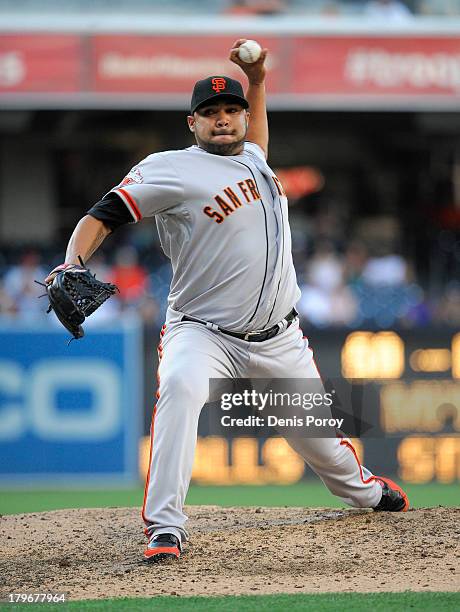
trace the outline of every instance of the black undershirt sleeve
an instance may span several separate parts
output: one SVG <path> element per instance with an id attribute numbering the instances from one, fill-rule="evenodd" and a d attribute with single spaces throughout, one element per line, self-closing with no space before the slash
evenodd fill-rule
<path id="1" fill-rule="evenodd" d="M 115 193 L 109 193 L 101 200 L 96 203 L 87 211 L 87 214 L 103 222 L 107 227 L 113 231 L 122 225 L 134 222 L 134 219 L 126 206 L 119 196 Z"/>

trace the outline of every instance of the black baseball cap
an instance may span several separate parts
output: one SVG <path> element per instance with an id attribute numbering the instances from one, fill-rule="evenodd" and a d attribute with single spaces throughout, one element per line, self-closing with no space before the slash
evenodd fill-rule
<path id="1" fill-rule="evenodd" d="M 206 102 L 218 102 L 225 98 L 238 102 L 243 108 L 247 109 L 250 105 L 245 98 L 242 86 L 240 82 L 229 77 L 223 76 L 211 76 L 207 78 L 196 82 L 193 90 L 191 102 L 191 115 L 201 106 Z"/>

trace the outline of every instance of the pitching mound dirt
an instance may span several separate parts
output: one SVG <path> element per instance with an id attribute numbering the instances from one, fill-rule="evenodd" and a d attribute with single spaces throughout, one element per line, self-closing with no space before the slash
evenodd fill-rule
<path id="1" fill-rule="evenodd" d="M 460 532 L 460 508 L 443 508 L 419 509 L 403 514 L 375 513 L 371 511 L 291 508 L 225 508 L 210 506 L 188 507 L 190 542 L 180 560 L 158 565 L 145 564 L 141 559 L 146 540 L 143 534 L 138 510 L 133 508 L 78 509 L 1 517 L 0 525 L 0 598 L 11 592 L 65 592 L 70 599 L 102 598 L 124 596 L 253 594 L 305 592 L 429 591 L 454 591 L 459 589 L 460 554 L 458 544 Z"/>

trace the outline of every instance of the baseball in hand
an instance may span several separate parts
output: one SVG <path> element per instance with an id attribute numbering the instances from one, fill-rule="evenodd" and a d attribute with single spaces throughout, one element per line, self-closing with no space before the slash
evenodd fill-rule
<path id="1" fill-rule="evenodd" d="M 262 50 L 260 45 L 256 41 L 252 40 L 248 40 L 244 43 L 238 48 L 238 53 L 239 57 L 243 62 L 248 63 L 252 63 L 256 62 L 259 58 Z"/>

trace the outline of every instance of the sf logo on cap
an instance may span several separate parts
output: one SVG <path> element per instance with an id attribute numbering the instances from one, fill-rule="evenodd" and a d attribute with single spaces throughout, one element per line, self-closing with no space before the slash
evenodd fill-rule
<path id="1" fill-rule="evenodd" d="M 212 81 L 212 89 L 218 93 L 226 89 L 226 80 L 223 78 L 213 78 Z"/>

